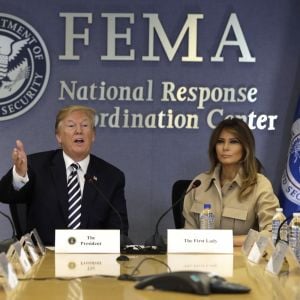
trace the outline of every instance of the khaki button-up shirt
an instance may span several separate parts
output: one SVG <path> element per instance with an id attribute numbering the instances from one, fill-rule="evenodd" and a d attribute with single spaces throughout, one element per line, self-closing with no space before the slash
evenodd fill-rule
<path id="1" fill-rule="evenodd" d="M 272 219 L 276 209 L 279 205 L 278 199 L 274 193 L 270 182 L 263 174 L 258 174 L 257 181 L 252 192 L 240 200 L 239 194 L 242 178 L 239 172 L 232 182 L 226 184 L 221 188 L 219 176 L 220 166 L 217 166 L 213 174 L 202 173 L 193 180 L 200 179 L 201 185 L 185 196 L 184 203 L 183 214 L 185 218 L 185 229 L 195 229 L 200 228 L 200 221 L 199 217 L 205 203 L 210 203 L 215 217 L 215 229 L 232 229 L 234 235 L 243 235 L 247 234 L 250 228 L 261 231 L 271 231 Z"/>

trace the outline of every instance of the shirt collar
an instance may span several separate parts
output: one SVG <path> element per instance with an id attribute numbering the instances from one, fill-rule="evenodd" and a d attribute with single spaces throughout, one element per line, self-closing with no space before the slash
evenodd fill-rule
<path id="1" fill-rule="evenodd" d="M 80 168 L 84 174 L 86 174 L 88 166 L 90 159 L 90 155 L 87 156 L 87 157 L 80 161 L 79 161 L 75 163 L 79 164 Z M 63 151 L 63 156 L 65 163 L 66 169 L 68 170 L 71 164 L 74 163 L 73 159 L 70 157 Z"/>
<path id="2" fill-rule="evenodd" d="M 233 178 L 232 183 L 236 183 L 240 187 L 242 186 L 243 170 L 243 169 L 241 166 L 240 168 L 234 179 Z M 214 170 L 213 175 L 212 173 L 211 181 L 215 181 L 219 183 L 220 183 L 220 172 L 221 166 L 219 163 Z"/>

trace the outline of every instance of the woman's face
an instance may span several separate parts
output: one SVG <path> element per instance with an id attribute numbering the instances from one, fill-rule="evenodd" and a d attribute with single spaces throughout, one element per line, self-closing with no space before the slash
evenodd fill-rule
<path id="1" fill-rule="evenodd" d="M 228 130 L 224 128 L 221 132 L 216 144 L 216 151 L 217 157 L 220 163 L 225 166 L 234 165 L 239 164 L 242 158 L 243 154 L 243 148 L 238 138 L 234 135 Z"/>

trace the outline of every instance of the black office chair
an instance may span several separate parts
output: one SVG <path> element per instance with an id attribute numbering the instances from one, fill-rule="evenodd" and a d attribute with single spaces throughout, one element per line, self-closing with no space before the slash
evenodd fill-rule
<path id="1" fill-rule="evenodd" d="M 184 226 L 184 218 L 182 214 L 183 208 L 184 193 L 185 193 L 192 180 L 178 180 L 173 184 L 172 191 L 172 205 L 174 205 L 177 200 L 181 199 L 177 205 L 173 206 L 173 215 L 174 219 L 175 227 L 176 229 L 183 228 Z"/>
<path id="2" fill-rule="evenodd" d="M 23 235 L 27 233 L 26 231 L 27 229 L 27 204 L 23 203 L 13 203 L 9 204 L 11 216 L 14 224 L 17 238 L 20 239 Z"/>

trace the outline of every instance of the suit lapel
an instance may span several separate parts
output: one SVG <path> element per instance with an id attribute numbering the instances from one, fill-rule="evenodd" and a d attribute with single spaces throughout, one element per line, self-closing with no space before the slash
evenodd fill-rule
<path id="1" fill-rule="evenodd" d="M 97 191 L 95 189 L 92 184 L 87 181 L 85 181 L 84 186 L 81 211 L 82 212 L 81 219 L 81 227 L 83 228 L 87 228 L 89 215 L 88 212 L 93 210 L 93 205 L 94 199 L 97 195 Z M 90 159 L 90 161 L 88 166 L 87 173 L 90 176 L 95 176 L 96 174 L 96 168 L 94 167 L 95 163 L 94 158 L 91 154 Z"/>
<path id="2" fill-rule="evenodd" d="M 56 192 L 58 202 L 59 202 L 65 221 L 67 227 L 68 209 L 67 184 L 65 163 L 63 157 L 62 151 L 58 151 L 54 157 L 51 163 L 50 168 Z"/>

